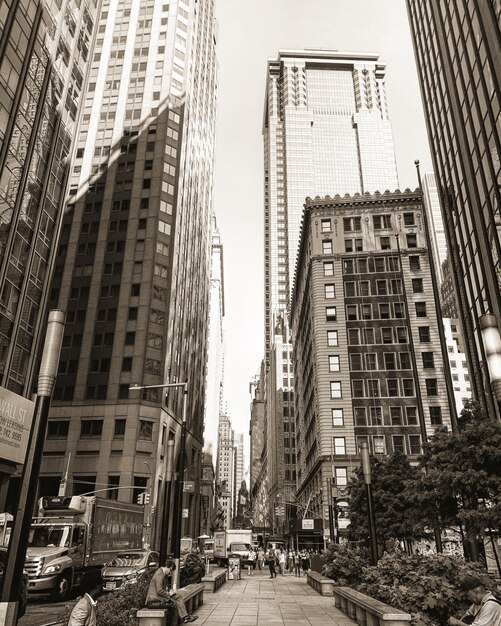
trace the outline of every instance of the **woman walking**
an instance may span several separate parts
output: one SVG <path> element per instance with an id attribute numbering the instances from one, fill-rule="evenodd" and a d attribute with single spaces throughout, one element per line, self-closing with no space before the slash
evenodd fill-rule
<path id="1" fill-rule="evenodd" d="M 286 560 L 286 556 L 284 550 L 282 550 L 279 557 L 279 566 L 281 575 L 284 576 L 285 570 Z"/>
<path id="2" fill-rule="evenodd" d="M 270 578 L 275 578 L 277 577 L 276 568 L 275 570 L 276 558 L 274 552 L 271 548 L 268 554 L 268 562 L 270 573 Z"/>
<path id="3" fill-rule="evenodd" d="M 301 576 L 301 556 L 299 552 L 299 551 L 295 554 L 294 563 L 294 570 L 296 578 Z"/>

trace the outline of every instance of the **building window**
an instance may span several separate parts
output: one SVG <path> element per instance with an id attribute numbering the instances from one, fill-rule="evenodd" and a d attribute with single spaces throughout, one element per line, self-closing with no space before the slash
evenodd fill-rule
<path id="1" fill-rule="evenodd" d="M 384 344 L 392 344 L 393 342 L 393 333 L 392 328 L 388 327 L 383 327 L 385 328 L 381 328 L 381 342 Z"/>
<path id="2" fill-rule="evenodd" d="M 407 343 L 408 341 L 407 329 L 404 327 L 397 327 L 396 329 L 397 339 L 397 343 Z"/>
<path id="3" fill-rule="evenodd" d="M 407 226 L 413 226 L 415 225 L 414 214 L 413 212 L 407 212 L 403 214 L 404 221 L 404 225 Z"/>
<path id="4" fill-rule="evenodd" d="M 68 435 L 69 429 L 70 420 L 49 420 L 47 428 L 47 439 L 66 439 Z"/>
<path id="5" fill-rule="evenodd" d="M 432 426 L 441 425 L 443 422 L 441 408 L 440 406 L 431 406 L 430 408 L 429 406 L 430 421 Z"/>
<path id="6" fill-rule="evenodd" d="M 399 395 L 398 384 L 398 379 L 387 379 L 387 388 L 388 396 L 391 397 L 396 397 Z"/>
<path id="7" fill-rule="evenodd" d="M 335 285 L 333 284 L 325 284 L 324 287 L 325 298 L 327 299 L 331 299 L 336 297 L 335 292 Z"/>
<path id="8" fill-rule="evenodd" d="M 324 276 L 333 276 L 334 274 L 334 266 L 333 262 L 324 262 L 323 264 L 323 268 Z"/>
<path id="9" fill-rule="evenodd" d="M 343 273 L 346 274 L 353 274 L 354 272 L 354 261 L 351 259 L 347 260 L 343 260 Z"/>
<path id="10" fill-rule="evenodd" d="M 344 217 L 343 220 L 343 226 L 344 232 L 356 232 L 361 231 L 361 217 Z"/>
<path id="11" fill-rule="evenodd" d="M 352 393 L 353 397 L 360 398 L 365 396 L 364 391 L 364 381 L 362 380 L 352 380 Z"/>
<path id="12" fill-rule="evenodd" d="M 330 389 L 331 399 L 340 398 L 342 397 L 342 390 L 341 381 L 331 381 L 330 384 Z"/>
<path id="13" fill-rule="evenodd" d="M 363 369 L 362 362 L 362 354 L 358 353 L 354 353 L 350 355 L 350 362 L 351 370 L 356 371 L 360 371 Z"/>
<path id="14" fill-rule="evenodd" d="M 344 437 L 335 437 L 333 438 L 333 442 L 334 454 L 337 455 L 345 455 L 346 453 L 346 442 Z"/>
<path id="15" fill-rule="evenodd" d="M 409 453 L 412 455 L 420 455 L 421 453 L 421 440 L 420 435 L 410 435 L 408 436 L 409 446 Z"/>
<path id="16" fill-rule="evenodd" d="M 151 441 L 153 432 L 153 422 L 145 420 L 139 420 L 139 439 L 144 440 Z"/>
<path id="17" fill-rule="evenodd" d="M 417 425 L 418 422 L 417 417 L 417 407 L 413 406 L 406 406 L 405 408 L 407 425 Z"/>
<path id="18" fill-rule="evenodd" d="M 340 359 L 338 355 L 331 355 L 328 357 L 329 367 L 329 371 L 333 372 L 340 371 Z"/>
<path id="19" fill-rule="evenodd" d="M 416 248 L 417 246 L 417 235 L 412 233 L 410 233 L 406 235 L 407 243 L 407 248 Z"/>
<path id="20" fill-rule="evenodd" d="M 330 346 L 338 346 L 338 331 L 336 330 L 330 330 L 328 331 L 327 332 L 327 345 Z"/>
<path id="21" fill-rule="evenodd" d="M 374 328 L 370 327 L 363 329 L 363 340 L 365 344 L 375 344 L 375 337 Z"/>
<path id="22" fill-rule="evenodd" d="M 373 220 L 374 230 L 391 229 L 391 215 L 374 215 Z"/>
<path id="23" fill-rule="evenodd" d="M 430 327 L 426 326 L 421 326 L 423 327 L 418 327 L 419 337 L 420 342 L 424 343 L 428 343 L 431 341 L 430 332 Z"/>
<path id="24" fill-rule="evenodd" d="M 356 283 L 354 282 L 345 282 L 344 285 L 345 297 L 355 297 L 356 295 Z"/>
<path id="25" fill-rule="evenodd" d="M 402 408 L 397 406 L 397 407 L 393 406 L 395 407 L 390 407 L 390 415 L 391 425 L 393 426 L 397 426 L 402 425 Z"/>
<path id="26" fill-rule="evenodd" d="M 132 370 L 132 357 L 124 357 L 122 361 L 122 372 L 131 372 Z"/>
<path id="27" fill-rule="evenodd" d="M 373 449 L 373 453 L 376 454 L 385 454 L 385 438 L 382 436 L 374 436 L 372 437 Z"/>
<path id="28" fill-rule="evenodd" d="M 358 319 L 357 312 L 357 305 L 347 305 L 346 308 L 346 314 L 347 320 L 353 321 Z"/>
<path id="29" fill-rule="evenodd" d="M 108 476 L 108 486 L 107 497 L 112 500 L 118 500 L 119 491 L 120 477 L 119 475 L 115 476 Z"/>
<path id="30" fill-rule="evenodd" d="M 83 438 L 97 437 L 101 437 L 102 433 L 103 424 L 103 420 L 86 419 L 81 421 L 81 431 L 80 436 Z"/>
<path id="31" fill-rule="evenodd" d="M 420 258 L 419 256 L 411 255 L 413 256 L 409 256 L 409 266 L 410 270 L 415 271 L 420 270 Z"/>
<path id="32" fill-rule="evenodd" d="M 114 438 L 123 438 L 125 434 L 126 424 L 126 419 L 115 419 L 114 430 Z"/>
<path id="33" fill-rule="evenodd" d="M 390 319 L 390 304 L 388 303 L 380 303 L 379 306 L 379 315 L 380 319 Z"/>
<path id="34" fill-rule="evenodd" d="M 385 369 L 390 370 L 395 370 L 396 368 L 396 357 L 395 353 L 387 352 L 385 352 L 384 355 Z"/>
<path id="35" fill-rule="evenodd" d="M 372 319 L 372 305 L 370 304 L 362 304 L 361 307 L 361 319 L 364 320 L 368 320 Z"/>
<path id="36" fill-rule="evenodd" d="M 335 470 L 335 485 L 338 487 L 343 487 L 347 486 L 348 482 L 348 468 L 344 467 L 336 467 Z"/>
<path id="37" fill-rule="evenodd" d="M 411 369 L 410 353 L 406 352 L 400 352 L 399 355 L 400 365 L 400 369 L 404 370 Z"/>
<path id="38" fill-rule="evenodd" d="M 387 285 L 387 281 L 385 280 L 376 280 L 376 291 L 377 295 L 386 295 L 388 292 Z"/>
<path id="39" fill-rule="evenodd" d="M 371 406 L 369 409 L 370 422 L 372 426 L 381 426 L 382 424 L 382 408 L 379 406 Z"/>
<path id="40" fill-rule="evenodd" d="M 367 425 L 366 407 L 355 407 L 354 411 L 355 415 L 355 425 L 358 426 L 363 426 Z"/>
<path id="41" fill-rule="evenodd" d="M 406 450 L 405 449 L 405 440 L 404 436 L 400 435 L 393 435 L 392 437 L 393 449 L 394 452 L 400 452 L 405 454 Z"/>
<path id="42" fill-rule="evenodd" d="M 321 219 L 321 232 L 331 232 L 332 230 L 331 220 L 329 219 Z"/>
<path id="43" fill-rule="evenodd" d="M 359 330 L 358 328 L 352 329 L 354 328 L 350 328 L 349 330 L 348 328 L 348 344 L 351 345 L 360 345 L 360 339 Z"/>
<path id="44" fill-rule="evenodd" d="M 343 409 L 341 408 L 334 408 L 331 410 L 332 414 L 332 426 L 336 427 L 340 427 L 344 425 Z"/>
<path id="45" fill-rule="evenodd" d="M 433 352 L 423 352 L 422 355 L 422 360 L 423 368 L 426 369 L 430 369 L 434 368 L 434 356 Z"/>
<path id="46" fill-rule="evenodd" d="M 398 319 L 402 319 L 405 317 L 405 313 L 404 304 L 400 302 L 396 302 L 393 304 L 394 312 L 394 318 Z"/>
<path id="47" fill-rule="evenodd" d="M 434 379 L 425 379 L 426 389 L 428 397 L 429 396 L 438 396 L 438 383 L 437 379 L 433 378 Z"/>
<path id="48" fill-rule="evenodd" d="M 332 254 L 333 250 L 332 244 L 332 240 L 323 240 L 322 243 L 322 250 L 323 254 Z"/>
<path id="49" fill-rule="evenodd" d="M 412 280 L 412 287 L 413 293 L 423 293 L 423 279 L 421 278 L 415 278 L 413 279 Z"/>
<path id="50" fill-rule="evenodd" d="M 390 237 L 386 236 L 382 236 L 381 238 L 380 236 L 380 249 L 383 250 L 387 250 L 391 249 Z"/>
<path id="51" fill-rule="evenodd" d="M 402 379 L 403 395 L 407 397 L 410 397 L 414 396 L 414 383 L 413 379 Z"/>
<path id="52" fill-rule="evenodd" d="M 334 322 L 337 321 L 337 311 L 336 307 L 326 307 L 326 321 Z"/>

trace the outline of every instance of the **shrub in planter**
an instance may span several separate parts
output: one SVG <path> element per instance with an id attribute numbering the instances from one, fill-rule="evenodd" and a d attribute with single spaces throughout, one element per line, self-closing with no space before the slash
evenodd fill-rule
<path id="1" fill-rule="evenodd" d="M 362 575 L 363 569 L 370 564 L 370 560 L 368 550 L 363 547 L 353 547 L 348 544 L 339 544 L 331 543 L 322 555 L 322 559 L 324 563 L 322 570 L 322 574 L 327 577 L 332 578 L 339 586 L 350 586 L 356 588 L 360 582 Z"/>
<path id="2" fill-rule="evenodd" d="M 401 610 L 411 613 L 413 617 L 412 626 L 446 625 L 449 615 L 461 616 L 468 606 L 464 594 L 459 587 L 461 580 L 467 575 L 475 575 L 485 582 L 487 587 L 496 592 L 496 584 L 478 564 L 468 563 L 457 557 L 442 554 L 432 555 L 412 555 L 399 554 L 384 556 L 375 567 L 364 568 L 357 590 Z"/>
<path id="3" fill-rule="evenodd" d="M 98 599 L 97 608 L 97 626 L 138 626 L 138 621 L 136 615 L 137 611 L 145 606 L 148 587 L 154 572 L 146 572 L 139 580 L 136 584 L 130 584 L 123 587 L 116 591 L 103 595 Z"/>

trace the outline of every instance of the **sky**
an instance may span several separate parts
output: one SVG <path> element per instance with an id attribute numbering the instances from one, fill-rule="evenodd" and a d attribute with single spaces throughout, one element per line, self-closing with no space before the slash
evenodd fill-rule
<path id="1" fill-rule="evenodd" d="M 249 382 L 258 372 L 264 353 L 264 294 L 263 147 L 262 128 L 267 58 L 276 57 L 279 49 L 325 48 L 348 52 L 376 52 L 386 64 L 387 97 L 401 189 L 418 187 L 414 159 L 420 159 L 422 173 L 431 170 L 431 161 L 406 9 L 405 0 L 217 0 L 219 80 L 214 191 L 214 207 L 224 249 L 225 331 L 225 364 L 224 397 L 234 430 L 248 435 L 250 416 Z M 249 462 L 249 443 L 246 435 L 246 467 Z"/>

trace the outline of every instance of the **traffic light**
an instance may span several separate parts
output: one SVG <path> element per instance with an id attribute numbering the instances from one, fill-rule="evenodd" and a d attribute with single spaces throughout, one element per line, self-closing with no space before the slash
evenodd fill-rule
<path id="1" fill-rule="evenodd" d="M 145 495 L 147 495 L 143 492 L 142 492 L 138 494 L 137 498 L 137 502 L 139 505 L 143 505 L 144 503 Z"/>
<path id="2" fill-rule="evenodd" d="M 150 500 L 150 494 L 147 492 L 145 492 L 144 495 L 144 504 L 149 504 Z"/>

